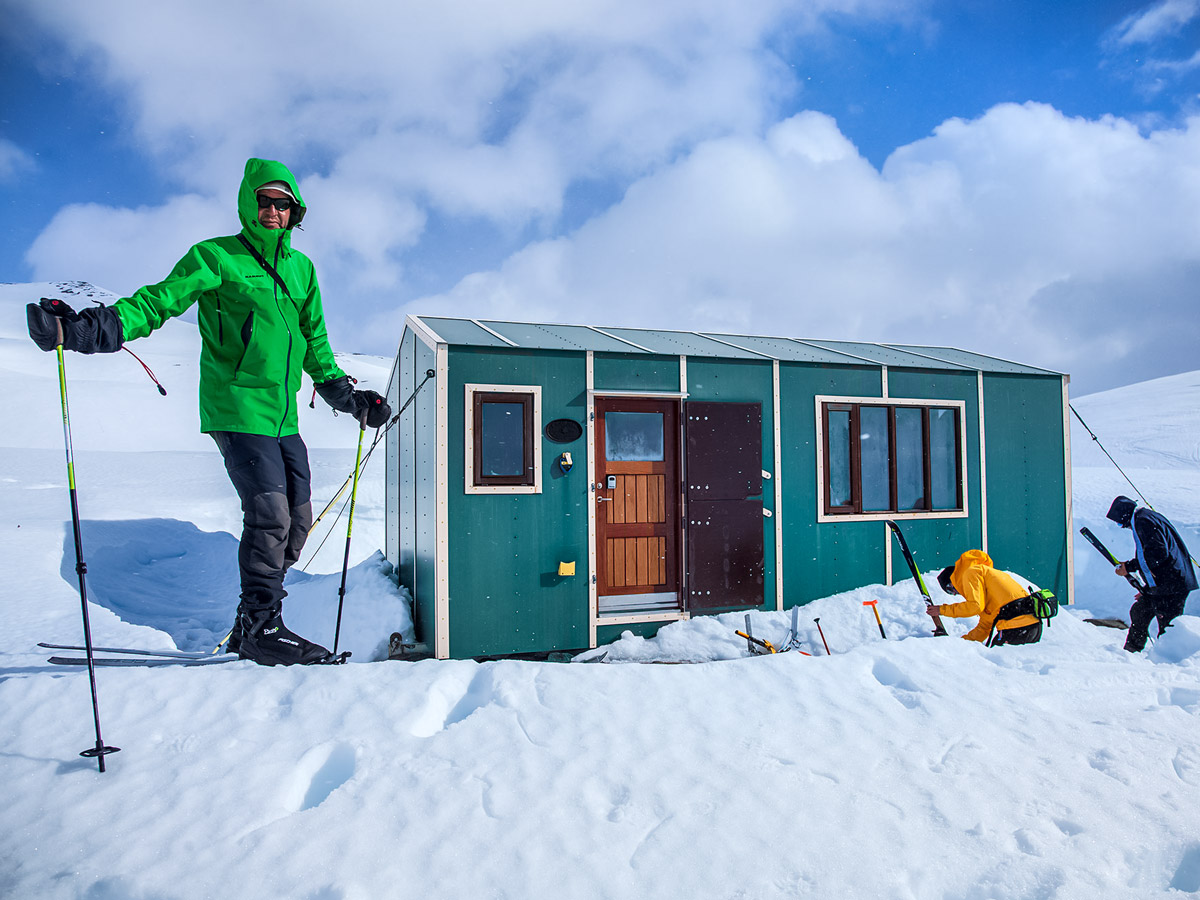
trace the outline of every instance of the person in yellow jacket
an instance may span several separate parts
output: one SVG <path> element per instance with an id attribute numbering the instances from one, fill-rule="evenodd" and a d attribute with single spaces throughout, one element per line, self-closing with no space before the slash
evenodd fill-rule
<path id="1" fill-rule="evenodd" d="M 979 615 L 978 625 L 962 637 L 969 640 L 988 642 L 991 637 L 989 645 L 1036 643 L 1041 638 L 1042 624 L 1037 617 L 1027 614 L 1006 618 L 999 617 L 1002 608 L 1010 602 L 1028 596 L 1029 592 L 1009 575 L 994 568 L 991 558 L 983 550 L 968 550 L 962 554 L 955 565 L 946 568 L 939 574 L 938 582 L 946 593 L 963 597 L 960 602 L 940 605 L 926 605 L 927 615 L 961 618 Z"/>

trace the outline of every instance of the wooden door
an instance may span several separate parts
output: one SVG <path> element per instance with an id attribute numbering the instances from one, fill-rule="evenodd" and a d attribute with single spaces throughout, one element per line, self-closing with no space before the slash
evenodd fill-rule
<path id="1" fill-rule="evenodd" d="M 679 607 L 679 512 L 680 500 L 679 451 L 679 403 L 668 400 L 601 398 L 595 402 L 596 443 L 593 497 L 597 507 L 597 584 L 602 610 Z M 604 597 L 625 599 L 605 601 Z"/>

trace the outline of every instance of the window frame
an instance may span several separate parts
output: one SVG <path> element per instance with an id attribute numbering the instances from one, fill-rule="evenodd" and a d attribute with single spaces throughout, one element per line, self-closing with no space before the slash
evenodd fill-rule
<path id="1" fill-rule="evenodd" d="M 817 395 L 815 401 L 817 442 L 816 489 L 817 521 L 823 522 L 870 521 L 874 520 L 963 518 L 969 516 L 969 493 L 966 436 L 966 401 L 883 397 L 854 397 L 831 395 Z M 931 411 L 935 409 L 954 409 L 956 434 L 955 451 L 957 505 L 951 509 L 897 509 L 898 481 L 896 443 L 896 410 L 902 408 L 921 409 L 922 469 L 926 494 L 925 503 L 932 504 L 932 484 Z M 863 406 L 888 409 L 888 481 L 889 509 L 864 511 L 862 505 L 861 448 L 859 438 L 861 426 L 860 414 Z M 850 499 L 848 503 L 836 506 L 831 504 L 831 458 L 829 416 L 830 411 L 849 412 Z"/>
<path id="2" fill-rule="evenodd" d="M 531 385 L 465 384 L 464 487 L 466 494 L 536 494 L 542 492 L 542 465 L 539 438 L 542 426 L 541 386 Z M 522 476 L 492 476 L 476 475 L 482 454 L 482 445 L 478 438 L 483 404 L 487 402 L 520 402 L 523 406 L 523 427 L 525 439 L 524 457 L 526 474 Z"/>

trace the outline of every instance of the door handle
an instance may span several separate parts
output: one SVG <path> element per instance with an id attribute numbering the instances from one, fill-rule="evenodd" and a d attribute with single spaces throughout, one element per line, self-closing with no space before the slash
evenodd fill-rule
<path id="1" fill-rule="evenodd" d="M 612 502 L 612 497 L 597 497 L 597 502 Z"/>

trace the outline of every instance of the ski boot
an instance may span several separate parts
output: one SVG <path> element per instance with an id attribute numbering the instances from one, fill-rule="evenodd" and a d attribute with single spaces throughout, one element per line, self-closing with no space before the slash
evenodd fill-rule
<path id="1" fill-rule="evenodd" d="M 235 654 L 239 654 L 243 635 L 241 614 L 240 613 L 235 616 L 235 621 L 231 629 L 224 642 L 224 652 Z"/>
<path id="2" fill-rule="evenodd" d="M 231 649 L 236 636 L 238 640 L 237 651 L 240 658 L 249 659 L 260 665 L 270 666 L 320 663 L 329 660 L 331 654 L 326 648 L 297 635 L 287 628 L 282 619 L 280 604 L 262 609 L 240 609 L 237 623 L 230 638 Z"/>

